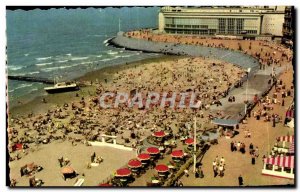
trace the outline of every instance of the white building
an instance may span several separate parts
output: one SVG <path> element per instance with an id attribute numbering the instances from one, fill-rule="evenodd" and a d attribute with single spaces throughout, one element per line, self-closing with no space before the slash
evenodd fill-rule
<path id="1" fill-rule="evenodd" d="M 282 37 L 282 29 L 284 21 L 285 6 L 258 6 L 254 7 L 165 7 L 161 8 L 159 15 L 159 32 L 178 34 L 212 35 L 225 35 L 262 36 L 268 36 Z"/>

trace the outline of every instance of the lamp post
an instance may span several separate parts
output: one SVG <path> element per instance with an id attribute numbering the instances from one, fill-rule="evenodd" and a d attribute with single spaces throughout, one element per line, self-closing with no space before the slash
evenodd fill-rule
<path id="1" fill-rule="evenodd" d="M 247 71 L 247 75 L 246 90 L 246 94 L 245 109 L 245 116 L 247 114 L 247 110 L 248 98 L 248 78 L 251 71 L 251 68 L 248 68 Z"/>
<path id="2" fill-rule="evenodd" d="M 196 173 L 196 125 L 197 127 L 196 122 L 196 116 L 194 119 L 194 173 Z"/>
<path id="3" fill-rule="evenodd" d="M 270 144 L 269 139 L 270 141 L 269 136 L 269 125 L 267 122 L 267 130 L 268 144 L 268 157 L 270 154 Z"/>
<path id="4" fill-rule="evenodd" d="M 197 136 L 196 137 L 197 130 L 196 125 L 197 127 L 196 121 L 197 123 L 196 117 L 194 117 L 194 163 L 193 170 L 195 174 L 196 172 L 196 160 L 197 162 L 196 155 L 196 151 L 197 147 L 196 149 L 196 142 L 197 144 L 196 140 Z M 202 123 L 200 123 L 200 130 L 202 127 Z"/>
<path id="5" fill-rule="evenodd" d="M 274 62 L 275 58 L 274 58 L 276 54 L 276 51 L 273 52 L 272 65 L 272 85 L 274 82 L 274 78 L 275 74 L 273 73 L 275 73 L 274 68 Z"/>

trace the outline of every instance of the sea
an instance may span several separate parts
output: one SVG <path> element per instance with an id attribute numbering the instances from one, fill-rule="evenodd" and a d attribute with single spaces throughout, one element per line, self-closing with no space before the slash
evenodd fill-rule
<path id="1" fill-rule="evenodd" d="M 120 31 L 128 31 L 143 28 L 157 28 L 159 7 L 124 7 L 118 8 L 108 7 L 106 8 L 88 8 L 84 9 L 80 8 L 74 9 L 58 8 L 53 8 L 46 10 L 37 9 L 31 10 L 6 10 L 7 34 L 7 71 L 8 75 L 37 77 L 60 81 L 70 80 L 81 76 L 88 72 L 108 66 L 117 65 L 125 63 L 159 56 L 159 54 L 125 50 L 121 48 L 116 48 L 108 45 L 107 40 L 115 36 Z M 43 88 L 49 86 L 42 83 L 8 80 L 7 86 L 9 103 L 13 106 L 17 105 L 19 100 L 33 99 L 37 96 L 46 94 Z"/>

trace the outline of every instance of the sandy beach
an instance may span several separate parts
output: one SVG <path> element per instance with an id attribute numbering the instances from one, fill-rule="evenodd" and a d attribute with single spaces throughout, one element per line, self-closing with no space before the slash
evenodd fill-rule
<path id="1" fill-rule="evenodd" d="M 45 96 L 37 98 L 33 101 L 9 110 L 9 124 L 8 131 L 10 158 L 10 178 L 18 180 L 16 186 L 29 186 L 28 177 L 20 177 L 19 170 L 21 166 L 33 162 L 43 167 L 42 171 L 34 175 L 45 182 L 44 186 L 71 186 L 75 183 L 75 179 L 64 181 L 60 175 L 60 169 L 57 159 L 62 156 L 66 157 L 71 161 L 71 165 L 79 174 L 78 178 L 85 177 L 85 182 L 83 186 L 94 186 L 109 176 L 118 168 L 122 167 L 131 159 L 135 157 L 137 148 L 143 150 L 144 140 L 156 131 L 166 131 L 177 137 L 191 135 L 185 123 L 191 123 L 196 115 L 205 128 L 197 133 L 201 134 L 206 129 L 210 129 L 215 127 L 210 121 L 215 118 L 224 118 L 224 111 L 211 111 L 210 106 L 219 105 L 220 99 L 229 95 L 228 90 L 236 85 L 246 74 L 245 70 L 233 64 L 211 58 L 182 56 L 164 56 L 160 58 L 139 61 L 118 66 L 110 67 L 89 73 L 77 80 L 85 84 L 78 92 L 71 92 Z M 246 184 L 251 186 L 266 185 L 277 185 L 294 184 L 294 180 L 278 179 L 261 175 L 262 163 L 262 157 L 269 154 L 270 147 L 274 144 L 277 137 L 289 134 L 294 134 L 294 130 L 286 127 L 282 122 L 278 123 L 274 129 L 271 125 L 272 121 L 255 120 L 253 112 L 261 113 L 262 106 L 255 106 L 251 113 L 250 117 L 246 118 L 247 123 L 240 123 L 239 134 L 230 140 L 220 137 L 217 145 L 213 145 L 204 156 L 201 162 L 205 176 L 201 181 L 192 174 L 188 177 L 184 176 L 180 179 L 184 186 L 237 186 L 237 177 L 242 173 Z M 260 69 L 273 64 L 271 58 L 275 58 L 274 63 L 275 67 L 284 66 L 291 66 L 292 52 L 280 46 L 260 41 L 207 39 L 193 37 L 160 35 L 151 34 L 146 31 L 127 32 L 130 37 L 158 41 L 223 48 L 241 51 L 258 59 L 261 63 Z M 145 96 L 150 91 L 160 92 L 179 92 L 194 91 L 201 102 L 199 112 L 189 108 L 183 109 L 175 109 L 154 107 L 146 110 L 137 107 L 129 108 L 122 104 L 119 108 L 104 109 L 99 106 L 99 95 L 108 92 L 125 92 L 129 93 L 133 90 L 137 90 Z M 272 110 L 267 112 L 267 116 L 279 115 L 280 120 L 284 119 L 285 112 L 294 100 L 293 94 L 293 69 L 289 68 L 278 78 L 286 88 L 278 91 L 292 91 L 289 97 L 284 99 L 279 96 L 280 103 L 274 104 Z M 234 154 L 230 150 L 230 141 L 242 141 L 248 147 L 251 142 L 260 150 L 257 162 L 253 167 L 250 163 L 251 157 L 248 151 L 244 154 Z M 88 141 L 101 141 L 101 134 L 117 136 L 117 143 L 136 149 L 129 152 L 106 147 L 87 146 Z M 226 158 L 225 177 L 213 178 L 211 164 L 216 155 Z M 87 169 L 86 166 L 93 152 L 103 157 L 104 161 L 96 168 Z M 144 186 L 149 179 L 154 173 L 153 168 L 134 181 L 130 186 Z M 28 146 L 22 150 L 13 151 L 13 146 L 19 143 Z M 251 138 L 244 138 L 244 130 L 250 130 Z M 158 162 L 165 163 L 171 158 L 168 156 Z M 272 99 L 275 87 L 269 94 Z M 283 99 L 285 100 L 285 106 L 280 105 Z M 180 143 L 177 147 L 184 148 Z M 112 99 L 107 103 L 114 103 Z M 192 173 L 191 167 L 188 172 Z M 269 138 L 265 139 L 267 133 Z M 42 102 L 43 97 L 46 102 Z M 265 98 L 261 98 L 264 103 Z"/>

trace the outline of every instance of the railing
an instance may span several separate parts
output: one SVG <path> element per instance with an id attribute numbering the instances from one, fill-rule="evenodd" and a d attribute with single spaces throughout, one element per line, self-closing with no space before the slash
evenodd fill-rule
<path id="1" fill-rule="evenodd" d="M 176 181 L 184 175 L 184 170 L 188 170 L 191 166 L 193 164 L 194 160 L 193 155 L 192 157 L 188 159 L 184 165 L 182 165 L 178 172 L 172 177 L 171 177 L 167 179 L 169 180 L 165 181 L 164 186 L 169 187 L 173 185 L 175 181 Z M 203 156 L 204 156 L 204 155 L 207 150 L 208 149 L 204 147 L 201 151 L 196 152 L 196 159 L 198 159 Z M 205 144 L 204 146 L 206 146 Z"/>

